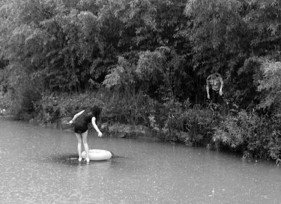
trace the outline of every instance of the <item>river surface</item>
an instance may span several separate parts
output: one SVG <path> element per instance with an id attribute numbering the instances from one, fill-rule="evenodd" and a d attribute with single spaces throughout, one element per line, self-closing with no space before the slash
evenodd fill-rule
<path id="1" fill-rule="evenodd" d="M 93 132 L 89 136 L 89 144 L 91 148 L 111 150 L 115 155 L 111 160 L 102 162 L 78 163 L 76 149 L 77 145 L 76 138 L 71 132 L 54 129 L 44 128 L 25 123 L 0 119 L 0 203 L 125 203 L 239 203 L 281 203 L 281 167 L 277 167 L 273 163 L 261 162 L 243 162 L 239 157 L 199 148 L 189 148 L 182 145 L 175 145 L 143 140 L 136 140 L 104 137 L 99 139 Z"/>

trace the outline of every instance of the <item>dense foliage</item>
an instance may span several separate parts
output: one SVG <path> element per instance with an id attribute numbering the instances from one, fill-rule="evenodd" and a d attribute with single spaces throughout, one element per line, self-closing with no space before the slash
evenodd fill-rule
<path id="1" fill-rule="evenodd" d="M 281 3 L 277 0 L 19 0 L 0 0 L 0 72 L 1 108 L 8 108 L 20 118 L 33 117 L 52 122 L 57 118 L 72 114 L 80 108 L 96 103 L 101 104 L 104 108 L 104 118 L 112 122 L 128 123 L 137 125 L 141 124 L 149 127 L 166 138 L 201 145 L 219 143 L 254 157 L 263 157 L 278 160 L 281 156 L 281 137 L 279 127 L 280 116 L 281 64 L 280 60 L 281 22 Z M 227 106 L 224 110 L 210 108 L 206 99 L 205 80 L 208 75 L 218 71 L 224 78 L 224 96 Z"/>

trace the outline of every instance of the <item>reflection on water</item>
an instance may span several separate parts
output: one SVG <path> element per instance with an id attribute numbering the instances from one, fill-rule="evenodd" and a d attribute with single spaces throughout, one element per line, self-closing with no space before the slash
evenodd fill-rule
<path id="1" fill-rule="evenodd" d="M 53 163 L 57 163 L 58 165 L 65 164 L 63 165 L 75 166 L 84 164 L 82 162 L 78 162 L 78 158 L 77 154 L 66 154 L 64 155 L 53 155 L 48 158 L 47 159 L 48 162 Z"/>
<path id="2" fill-rule="evenodd" d="M 188 148 L 184 146 L 156 143 L 151 141 L 105 138 L 97 138 L 94 134 L 89 135 L 89 144 L 91 148 L 97 148 L 112 151 L 115 155 L 111 160 L 96 162 L 92 161 L 87 165 L 84 161 L 79 164 L 76 149 L 76 138 L 71 132 L 37 127 L 25 123 L 0 120 L 0 177 L 1 181 L 0 188 L 0 203 L 278 203 L 281 198 L 281 169 L 270 163 L 251 163 L 243 161 L 238 157 L 197 148 Z"/>

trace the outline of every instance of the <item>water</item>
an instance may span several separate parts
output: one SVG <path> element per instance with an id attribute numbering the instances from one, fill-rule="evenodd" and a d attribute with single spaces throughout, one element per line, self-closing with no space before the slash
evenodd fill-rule
<path id="1" fill-rule="evenodd" d="M 89 135 L 89 147 L 110 150 L 117 156 L 108 161 L 100 162 L 92 162 L 88 165 L 84 163 L 79 164 L 77 160 L 76 145 L 76 137 L 70 132 L 52 129 L 43 128 L 24 123 L 0 120 L 0 203 L 168 203 L 280 203 L 281 195 L 281 168 L 266 162 L 251 163 L 243 162 L 239 157 L 197 148 L 189 148 L 184 146 L 159 143 L 147 141 L 111 138 L 98 138 L 93 134 Z"/>

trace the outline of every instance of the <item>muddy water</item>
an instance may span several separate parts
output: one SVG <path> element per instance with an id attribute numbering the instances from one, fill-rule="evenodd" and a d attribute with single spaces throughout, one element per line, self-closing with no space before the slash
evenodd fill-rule
<path id="1" fill-rule="evenodd" d="M 83 162 L 78 164 L 76 150 L 76 137 L 70 132 L 44 128 L 20 122 L 7 121 L 0 119 L 0 203 L 276 203 L 280 203 L 281 197 L 281 167 L 277 167 L 273 164 L 261 162 L 255 163 L 248 163 L 235 156 L 196 148 L 189 148 L 184 146 L 159 143 L 150 141 L 110 138 L 106 137 L 100 138 L 93 134 L 89 134 L 89 144 L 91 148 L 107 149 L 113 152 L 116 156 L 109 161 L 101 162 L 92 162 L 88 165 Z"/>

